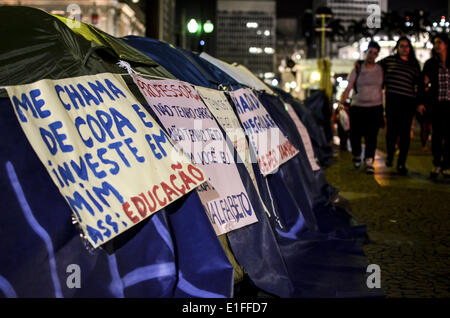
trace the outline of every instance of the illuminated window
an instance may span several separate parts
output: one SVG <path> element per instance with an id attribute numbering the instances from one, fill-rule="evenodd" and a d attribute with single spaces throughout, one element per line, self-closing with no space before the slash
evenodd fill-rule
<path id="1" fill-rule="evenodd" d="M 250 47 L 249 50 L 250 53 L 254 54 L 258 54 L 262 53 L 262 49 L 257 47 Z"/>

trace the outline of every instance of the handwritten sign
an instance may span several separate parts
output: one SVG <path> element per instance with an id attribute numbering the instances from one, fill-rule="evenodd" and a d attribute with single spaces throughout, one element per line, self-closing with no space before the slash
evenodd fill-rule
<path id="1" fill-rule="evenodd" d="M 210 111 L 214 116 L 221 127 L 225 130 L 226 134 L 231 140 L 239 156 L 239 158 L 244 164 L 248 172 L 258 194 L 260 196 L 252 164 L 249 147 L 246 138 L 245 133 L 241 126 L 239 121 L 225 95 L 224 92 L 207 88 L 196 86 L 197 91 Z M 267 209 L 263 203 L 263 208 L 265 209 L 266 213 L 270 215 Z M 263 202 L 261 198 L 260 201 Z"/>
<path id="2" fill-rule="evenodd" d="M 205 105 L 196 91 L 190 84 L 174 80 L 147 80 L 133 73 L 133 77 L 141 92 L 171 136 L 174 141 L 194 163 L 198 164 L 207 174 L 209 178 L 209 183 L 213 188 L 205 187 L 197 190 L 216 234 L 220 235 L 258 221 L 239 174 L 225 139 L 212 114 Z M 209 194 L 214 189 L 219 197 L 213 199 Z"/>
<path id="3" fill-rule="evenodd" d="M 237 109 L 237 113 L 253 147 L 256 152 L 261 173 L 265 176 L 276 171 L 280 165 L 286 162 L 299 152 L 287 139 L 281 132 L 279 128 L 257 98 L 250 89 L 240 89 L 229 93 Z"/>
<path id="4" fill-rule="evenodd" d="M 6 87 L 19 122 L 30 143 L 74 213 L 85 235 L 92 245 L 96 247 L 108 241 L 205 182 L 207 178 L 204 172 L 190 162 L 179 152 L 170 139 L 132 94 L 120 76 L 106 73 L 90 76 L 86 76 L 57 80 L 41 80 L 31 84 Z"/>
<path id="5" fill-rule="evenodd" d="M 285 102 L 285 106 L 291 118 L 294 122 L 300 135 L 307 154 L 307 157 L 311 165 L 313 171 L 321 170 L 320 169 L 320 167 L 317 163 L 309 134 L 306 128 L 303 124 L 295 111 L 291 105 Z"/>

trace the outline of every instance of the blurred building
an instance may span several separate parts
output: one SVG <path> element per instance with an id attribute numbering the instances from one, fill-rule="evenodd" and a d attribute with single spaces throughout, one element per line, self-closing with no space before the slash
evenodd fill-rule
<path id="1" fill-rule="evenodd" d="M 144 10 L 146 14 L 146 36 L 150 38 L 166 42 L 174 45 L 176 41 L 176 26 L 175 22 L 176 8 L 176 0 L 146 0 L 140 5 Z"/>
<path id="2" fill-rule="evenodd" d="M 276 21 L 276 2 L 271 0 L 243 0 L 239 1 L 233 0 L 218 0 L 217 5 L 217 56 L 218 58 L 230 63 L 236 62 L 244 65 L 260 78 L 264 78 L 269 82 L 275 75 L 275 69 Z"/>
<path id="3" fill-rule="evenodd" d="M 348 31 L 349 26 L 354 22 L 361 21 L 367 22 L 370 16 L 388 11 L 388 0 L 351 0 L 353 1 L 345 0 L 318 0 L 313 2 L 313 10 L 315 13 L 318 8 L 325 7 L 329 8 L 332 12 L 332 20 L 340 20 L 342 26 Z M 337 57 L 339 48 L 340 48 L 348 44 L 341 41 L 335 41 L 331 42 L 327 40 L 325 45 L 326 47 L 326 56 Z M 377 6 L 378 10 L 374 11 L 372 8 L 373 4 Z M 370 18 L 371 23 L 375 21 Z M 318 22 L 316 19 L 316 23 L 318 27 Z M 381 18 L 378 22 L 381 23 Z"/>
<path id="4" fill-rule="evenodd" d="M 38 8 L 50 13 L 68 17 L 72 16 L 81 21 L 93 25 L 102 30 L 114 36 L 119 37 L 127 35 L 136 35 L 145 36 L 145 15 L 138 3 L 139 1 L 98 0 L 61 0 L 57 1 L 47 0 L 2 0 L 1 4 L 8 5 L 18 5 L 34 7 Z"/>
<path id="5" fill-rule="evenodd" d="M 294 60 L 296 59 L 305 58 L 306 44 L 305 38 L 301 36 L 299 29 L 299 20 L 295 18 L 277 18 L 276 35 L 276 65 L 280 65 L 283 59 L 286 63 L 290 59 Z"/>
<path id="6" fill-rule="evenodd" d="M 333 18 L 342 20 L 342 24 L 344 27 L 348 27 L 352 21 L 366 20 L 371 13 L 368 9 L 369 5 L 378 5 L 380 9 L 380 13 L 382 12 L 386 12 L 388 8 L 388 0 L 351 0 L 353 1 L 345 0 L 318 0 L 313 2 L 313 11 L 320 7 L 326 7 L 330 8 L 333 13 Z"/>

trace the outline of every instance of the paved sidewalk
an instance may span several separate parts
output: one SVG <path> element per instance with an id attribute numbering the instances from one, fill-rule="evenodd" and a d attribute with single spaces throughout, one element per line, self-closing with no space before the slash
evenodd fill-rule
<path id="1" fill-rule="evenodd" d="M 445 180 L 440 175 L 437 181 L 431 181 L 428 176 L 431 169 L 431 153 L 423 151 L 417 130 L 412 140 L 407 163 L 409 171 L 408 177 L 396 175 L 394 160 L 394 168 L 387 168 L 384 164 L 385 153 L 384 130 L 380 130 L 374 175 L 366 175 L 363 168 L 356 170 L 351 163 L 352 153 L 340 150 L 336 163 L 324 170 L 329 183 L 340 190 L 340 196 L 344 198 L 347 206 L 360 222 L 367 225 L 370 242 L 364 246 L 369 262 L 381 266 L 381 287 L 388 297 L 419 297 L 423 298 L 436 297 L 450 297 L 450 180 Z"/>

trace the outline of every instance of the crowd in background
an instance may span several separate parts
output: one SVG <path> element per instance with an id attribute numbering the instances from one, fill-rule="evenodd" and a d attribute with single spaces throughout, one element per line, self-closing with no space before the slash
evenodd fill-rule
<path id="1" fill-rule="evenodd" d="M 354 68 L 350 74 L 347 88 L 341 96 L 338 112 L 344 111 L 349 114 L 350 141 L 353 157 L 352 161 L 355 168 L 359 169 L 363 164 L 367 174 L 373 174 L 378 132 L 380 128 L 386 127 L 386 151 L 385 166 L 393 167 L 395 158 L 397 174 L 402 175 L 408 175 L 408 169 L 406 165 L 411 136 L 411 128 L 416 117 L 421 127 L 421 138 L 422 146 L 426 149 L 430 134 L 433 165 L 430 177 L 434 179 L 441 175 L 450 179 L 450 93 L 449 70 L 450 57 L 448 59 L 449 39 L 446 34 L 437 34 L 432 39 L 433 45 L 432 56 L 421 69 L 410 40 L 405 36 L 400 37 L 396 44 L 393 54 L 379 61 L 375 62 L 381 47 L 373 41 L 369 43 L 366 53 L 365 60 L 356 62 Z M 365 147 L 363 152 L 361 144 L 362 138 L 364 138 Z M 351 93 L 351 101 L 347 102 Z"/>

